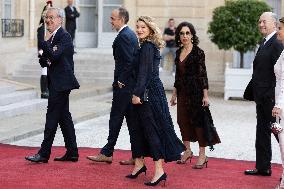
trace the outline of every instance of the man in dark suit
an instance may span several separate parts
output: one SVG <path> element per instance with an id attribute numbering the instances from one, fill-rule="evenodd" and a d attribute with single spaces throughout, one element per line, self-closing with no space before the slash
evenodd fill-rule
<path id="1" fill-rule="evenodd" d="M 132 110 L 132 106 L 131 102 L 132 96 L 132 91 L 134 87 L 135 82 L 134 73 L 134 58 L 137 52 L 138 48 L 138 40 L 135 33 L 126 25 L 129 19 L 129 15 L 127 10 L 123 8 L 113 9 L 111 16 L 111 21 L 112 27 L 119 33 L 113 43 L 113 54 L 115 61 L 115 65 L 113 87 L 113 96 L 111 112 L 110 111 L 109 130 L 108 143 L 102 148 L 100 153 L 96 156 L 88 156 L 87 159 L 98 162 L 104 162 L 111 163 L 114 149 L 123 121 L 125 116 L 127 123 L 130 136 L 130 140 L 131 144 L 133 143 L 132 134 L 133 125 L 136 121 L 135 116 Z"/>
<path id="2" fill-rule="evenodd" d="M 80 14 L 77 10 L 75 6 L 73 6 L 73 0 L 67 0 L 68 7 L 67 5 L 64 10 L 65 10 L 66 22 L 66 23 L 65 27 L 67 32 L 71 35 L 72 40 L 73 42 L 75 38 L 76 22 L 76 17 L 77 19 L 80 15 Z"/>
<path id="3" fill-rule="evenodd" d="M 274 71 L 274 66 L 283 49 L 281 42 L 277 40 L 276 33 L 277 18 L 275 14 L 271 12 L 265 12 L 260 16 L 258 24 L 259 29 L 264 38 L 261 43 L 259 48 L 256 54 L 253 64 L 253 73 L 252 78 L 253 94 L 256 105 L 257 122 L 255 147 L 256 151 L 256 162 L 255 169 L 251 170 L 246 170 L 244 173 L 247 175 L 255 175 L 270 176 L 272 172 L 271 169 L 271 159 L 272 155 L 271 144 L 271 133 L 270 124 L 273 120 L 272 115 L 272 110 L 274 106 L 275 102 L 274 101 L 275 97 L 274 90 L 276 81 Z"/>
<path id="4" fill-rule="evenodd" d="M 64 156 L 53 159 L 56 161 L 78 161 L 79 156 L 77 146 L 74 126 L 71 115 L 69 111 L 69 95 L 72 89 L 78 89 L 80 86 L 74 74 L 74 64 L 73 59 L 74 49 L 70 35 L 70 34 L 63 30 L 61 26 L 64 14 L 63 10 L 55 8 L 48 8 L 45 18 L 45 21 L 48 31 L 44 40 L 40 42 L 40 47 L 43 51 L 40 61 L 41 66 L 48 66 L 48 74 L 49 94 L 45 128 L 44 133 L 44 139 L 41 145 L 41 147 L 37 154 L 25 157 L 26 160 L 33 162 L 40 162 L 47 163 L 50 157 L 52 144 L 55 136 L 58 124 L 60 125 L 63 135 L 65 143 L 65 146 L 67 150 Z"/>

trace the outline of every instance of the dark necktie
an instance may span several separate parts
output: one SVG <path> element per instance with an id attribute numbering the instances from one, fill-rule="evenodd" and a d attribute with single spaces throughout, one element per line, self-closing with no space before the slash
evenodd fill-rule
<path id="1" fill-rule="evenodd" d="M 262 38 L 264 39 L 262 40 L 259 47 L 260 49 L 264 47 L 266 40 L 266 38 Z"/>
<path id="2" fill-rule="evenodd" d="M 54 33 L 47 41 L 51 44 L 52 44 L 54 37 Z"/>

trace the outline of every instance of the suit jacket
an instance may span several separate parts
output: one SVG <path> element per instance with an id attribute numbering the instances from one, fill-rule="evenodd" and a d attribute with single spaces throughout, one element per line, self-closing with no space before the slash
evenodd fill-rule
<path id="1" fill-rule="evenodd" d="M 65 31 L 62 27 L 60 27 L 53 38 L 53 41 L 51 42 L 52 37 L 47 41 L 40 41 L 40 47 L 43 51 L 43 55 L 40 59 L 41 66 L 48 66 L 48 77 L 49 81 L 54 87 L 56 91 L 63 91 L 75 89 L 78 89 L 80 86 L 74 74 L 74 64 L 73 60 L 74 48 L 70 34 Z M 48 59 L 51 63 L 49 66 L 47 63 Z"/>
<path id="2" fill-rule="evenodd" d="M 135 67 L 135 62 L 134 60 L 139 48 L 138 40 L 135 33 L 127 26 L 121 30 L 118 34 L 116 38 L 113 43 L 113 54 L 115 62 L 114 78 L 113 85 L 113 86 L 117 85 L 118 81 L 122 83 L 127 87 L 133 88 L 135 83 L 135 75 L 134 71 Z"/>
<path id="3" fill-rule="evenodd" d="M 275 78 L 274 70 L 274 66 L 283 49 L 283 46 L 279 40 L 278 41 L 275 33 L 268 41 L 267 41 L 263 47 L 259 48 L 258 52 L 256 54 L 255 58 L 253 62 L 253 68 L 252 83 L 254 100 L 257 104 L 261 103 L 263 99 L 269 99 L 274 100 L 275 96 L 274 91 L 276 81 Z"/>
<path id="4" fill-rule="evenodd" d="M 80 16 L 80 14 L 73 5 L 73 12 L 69 6 L 68 6 L 63 10 L 65 10 L 66 22 L 66 29 L 67 31 L 71 30 L 75 30 L 76 28 L 76 18 Z"/>

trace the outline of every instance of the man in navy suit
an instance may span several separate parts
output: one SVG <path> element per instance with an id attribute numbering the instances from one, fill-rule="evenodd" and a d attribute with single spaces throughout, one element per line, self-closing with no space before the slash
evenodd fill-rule
<path id="1" fill-rule="evenodd" d="M 127 123 L 130 136 L 130 140 L 131 144 L 133 143 L 132 134 L 133 125 L 136 121 L 135 116 L 132 110 L 132 106 L 131 102 L 132 96 L 132 92 L 135 83 L 134 78 L 134 58 L 136 54 L 139 47 L 137 38 L 135 33 L 126 25 L 129 19 L 129 14 L 127 10 L 123 8 L 113 9 L 111 16 L 111 20 L 112 28 L 119 32 L 116 38 L 113 43 L 113 54 L 115 61 L 115 65 L 113 87 L 113 95 L 112 106 L 110 114 L 109 127 L 109 132 L 108 141 L 106 145 L 102 148 L 100 153 L 96 156 L 88 156 L 87 159 L 98 162 L 104 162 L 111 163 L 114 149 L 123 121 L 125 116 Z"/>
<path id="2" fill-rule="evenodd" d="M 65 24 L 66 30 L 71 36 L 73 42 L 74 41 L 76 28 L 76 17 L 77 19 L 80 15 L 80 14 L 77 10 L 75 6 L 73 6 L 73 0 L 67 0 L 68 7 L 67 5 L 64 10 L 65 10 L 66 22 L 66 26 Z"/>
<path id="3" fill-rule="evenodd" d="M 64 156 L 53 159 L 56 161 L 70 161 L 77 162 L 79 157 L 74 126 L 71 115 L 69 111 L 69 95 L 72 89 L 78 89 L 80 86 L 74 74 L 74 64 L 73 60 L 74 48 L 70 34 L 63 30 L 61 26 L 64 14 L 63 10 L 55 8 L 48 8 L 45 18 L 45 22 L 48 30 L 44 41 L 40 41 L 40 48 L 44 51 L 39 61 L 42 67 L 44 66 L 48 67 L 48 80 L 49 94 L 45 128 L 44 133 L 44 139 L 41 145 L 41 147 L 37 154 L 25 157 L 26 160 L 39 163 L 40 162 L 47 163 L 51 153 L 51 149 L 58 125 L 59 124 L 61 128 L 65 142 L 65 146 L 67 150 Z"/>
<path id="4" fill-rule="evenodd" d="M 275 102 L 275 87 L 276 81 L 274 71 L 274 66 L 283 49 L 283 46 L 276 36 L 277 21 L 277 17 L 274 13 L 270 12 L 265 12 L 260 16 L 259 20 L 258 25 L 260 32 L 264 37 L 256 54 L 253 64 L 253 73 L 252 78 L 253 94 L 256 105 L 257 122 L 255 147 L 256 151 L 256 160 L 255 169 L 251 170 L 246 170 L 244 173 L 247 175 L 253 175 L 270 176 L 272 172 L 271 171 L 271 160 L 272 156 L 271 143 L 271 132 L 270 125 L 273 121 L 272 114 L 272 110 L 274 106 Z"/>

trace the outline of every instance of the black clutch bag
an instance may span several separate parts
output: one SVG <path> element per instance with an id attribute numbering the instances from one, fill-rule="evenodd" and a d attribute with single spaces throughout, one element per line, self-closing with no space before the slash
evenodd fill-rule
<path id="1" fill-rule="evenodd" d="M 202 126 L 204 130 L 204 135 L 208 145 L 210 149 L 210 151 L 213 151 L 214 149 L 213 145 L 215 144 L 213 143 L 221 143 L 221 141 L 214 125 L 211 113 L 209 109 L 209 107 L 203 107 L 203 124 Z"/>
<path id="2" fill-rule="evenodd" d="M 251 79 L 248 84 L 244 92 L 243 97 L 245 99 L 250 101 L 254 101 L 253 91 L 252 80 L 253 79 Z"/>
<path id="3" fill-rule="evenodd" d="M 143 94 L 140 98 L 142 102 L 147 102 L 148 101 L 148 97 L 149 89 L 145 89 L 144 93 Z"/>

